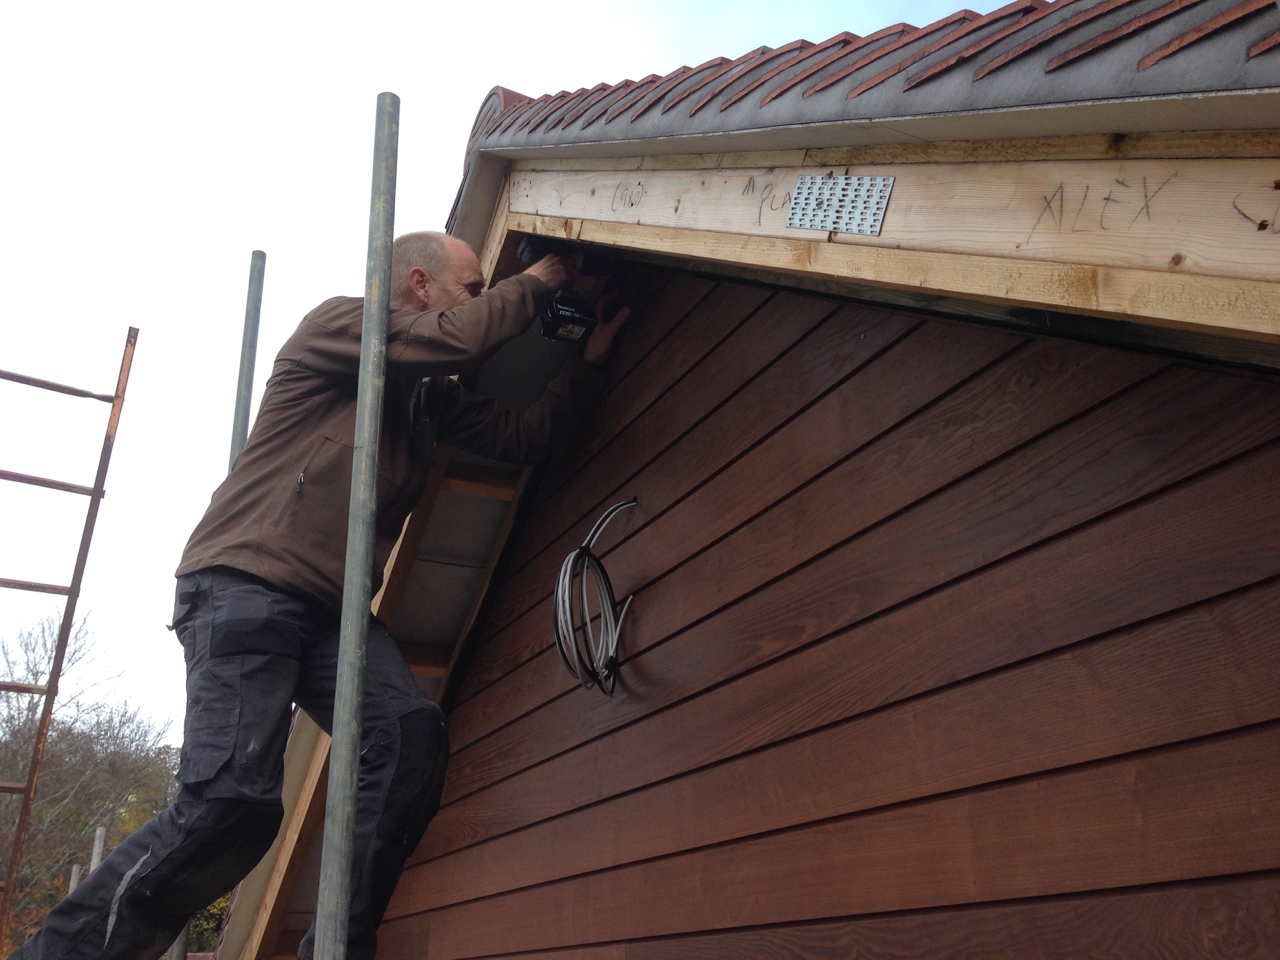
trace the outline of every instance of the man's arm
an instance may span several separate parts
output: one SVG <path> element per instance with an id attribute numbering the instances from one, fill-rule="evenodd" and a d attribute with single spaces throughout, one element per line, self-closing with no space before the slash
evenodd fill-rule
<path id="1" fill-rule="evenodd" d="M 404 307 L 390 310 L 386 358 L 388 377 L 457 374 L 489 356 L 506 343 L 524 333 L 541 310 L 552 292 L 572 283 L 576 274 L 570 262 L 561 257 L 547 257 L 521 274 L 502 281 L 475 298 L 446 310 L 420 310 Z M 358 372 L 363 300 L 340 297 L 322 304 L 306 318 L 312 329 L 306 344 L 307 366 L 319 373 L 352 374 Z"/>
<path id="2" fill-rule="evenodd" d="M 588 409 L 603 383 L 603 375 L 575 353 L 568 360 L 558 376 L 550 383 L 539 400 L 527 409 L 518 411 L 498 407 L 494 398 L 471 395 L 455 382 L 454 387 L 458 394 L 439 424 L 436 439 L 483 456 L 514 463 L 536 463 L 550 455 L 556 436 L 570 423 Z"/>
<path id="3" fill-rule="evenodd" d="M 599 325 L 588 341 L 583 357 L 572 353 L 560 373 L 548 386 L 539 401 L 522 412 L 499 408 L 493 398 L 473 396 L 454 383 L 458 395 L 439 425 L 436 439 L 482 455 L 509 462 L 534 463 L 549 457 L 556 438 L 568 423 L 585 413 L 603 385 L 604 378 L 599 368 L 606 362 L 613 339 L 629 317 L 629 309 L 623 308 L 612 323 Z"/>

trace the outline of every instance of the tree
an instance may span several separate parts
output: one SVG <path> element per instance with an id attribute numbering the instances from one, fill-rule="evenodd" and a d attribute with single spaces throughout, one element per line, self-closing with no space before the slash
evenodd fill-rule
<path id="1" fill-rule="evenodd" d="M 48 912 L 66 893 L 73 864 L 89 865 L 95 830 L 101 825 L 107 828 L 107 851 L 168 805 L 176 791 L 177 749 L 163 743 L 167 728 L 157 726 L 129 703 L 111 704 L 93 696 L 103 685 L 101 681 L 59 698 L 56 703 L 11 914 L 9 943 L 0 945 L 5 956 L 33 934 Z M 43 698 L 29 695 L 0 694 L 0 781 L 25 781 Z M 0 639 L 0 676 L 25 683 L 42 684 L 50 673 L 59 622 L 51 616 L 12 640 Z M 64 664 L 63 679 L 88 665 L 93 645 L 83 620 L 72 631 Z M 16 826 L 21 798 L 12 794 L 0 796 L 0 823 Z M 0 838 L 7 850 L 11 835 Z"/>

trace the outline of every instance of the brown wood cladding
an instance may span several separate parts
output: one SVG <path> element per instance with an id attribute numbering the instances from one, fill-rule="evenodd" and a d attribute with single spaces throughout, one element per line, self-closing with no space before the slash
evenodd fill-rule
<path id="1" fill-rule="evenodd" d="M 845 922 L 792 925 L 702 936 L 667 938 L 519 954 L 520 960 L 837 960 L 924 960 L 1011 957 L 1021 960 L 1166 960 L 1191 956 L 1199 960 L 1273 960 L 1276 942 L 1274 933 L 1280 911 L 1280 875 L 1271 873 L 1221 881 L 1164 885 L 1151 889 L 1051 898 L 1007 905 L 910 912 Z M 421 914 L 387 924 L 400 949 L 379 954 L 380 960 L 408 960 L 419 957 L 428 915 Z"/>
<path id="2" fill-rule="evenodd" d="M 612 382 L 577 449 L 548 471 L 449 717 L 453 753 L 443 806 L 401 879 L 380 938 L 380 958 L 485 956 L 661 958 L 742 957 L 1270 957 L 1280 955 L 1280 401 L 1280 384 L 1067 341 L 1043 340 L 686 275 L 654 275 L 649 300 L 620 340 Z M 641 500 L 597 544 L 619 595 L 636 594 L 623 634 L 621 687 L 612 699 L 575 687 L 552 647 L 549 592 L 557 567 L 606 505 L 634 494 Z"/>

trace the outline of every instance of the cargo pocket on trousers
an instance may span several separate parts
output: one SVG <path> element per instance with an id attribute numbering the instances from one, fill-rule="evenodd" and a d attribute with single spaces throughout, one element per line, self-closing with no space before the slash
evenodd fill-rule
<path id="1" fill-rule="evenodd" d="M 263 584 L 251 582 L 240 582 L 220 589 L 213 598 L 209 656 L 214 659 L 247 654 L 275 654 L 297 659 L 301 656 L 301 621 L 306 613 L 304 601 Z"/>
<path id="2" fill-rule="evenodd" d="M 188 707 L 184 727 L 184 738 L 177 780 L 187 784 L 211 780 L 230 758 L 235 746 L 240 713 L 240 659 L 232 657 L 219 659 L 206 658 L 194 666 L 187 678 Z"/>

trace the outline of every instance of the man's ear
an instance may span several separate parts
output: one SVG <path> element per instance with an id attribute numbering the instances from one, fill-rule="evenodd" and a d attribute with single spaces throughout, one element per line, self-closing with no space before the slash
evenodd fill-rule
<path id="1" fill-rule="evenodd" d="M 413 267 L 409 273 L 409 296 L 411 304 L 425 310 L 429 308 L 430 290 L 430 276 L 422 267 Z"/>

